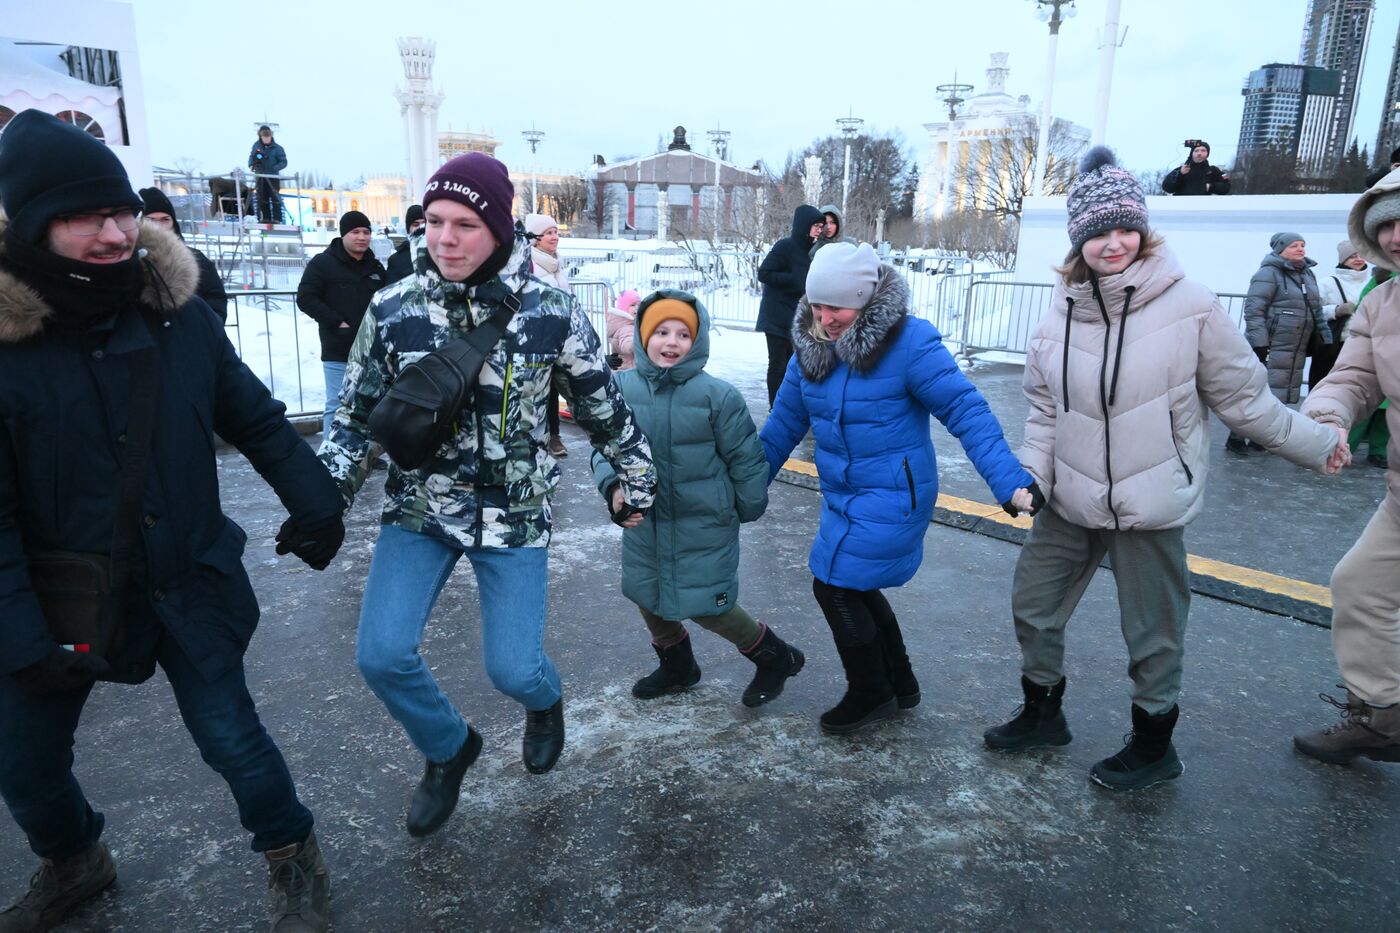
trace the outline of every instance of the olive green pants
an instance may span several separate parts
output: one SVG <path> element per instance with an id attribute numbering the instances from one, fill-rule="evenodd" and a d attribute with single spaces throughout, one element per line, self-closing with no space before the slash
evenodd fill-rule
<path id="1" fill-rule="evenodd" d="M 759 639 L 762 633 L 762 626 L 737 604 L 723 614 L 711 616 L 694 616 L 691 620 L 732 643 L 742 651 L 751 648 Z M 653 643 L 659 648 L 666 648 L 683 640 L 686 636 L 686 629 L 681 622 L 664 619 L 644 608 L 638 607 L 651 635 Z"/>

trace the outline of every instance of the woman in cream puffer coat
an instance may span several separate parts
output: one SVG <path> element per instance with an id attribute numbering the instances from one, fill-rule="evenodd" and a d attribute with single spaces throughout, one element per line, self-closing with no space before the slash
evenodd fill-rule
<path id="1" fill-rule="evenodd" d="M 984 734 L 988 745 L 1005 751 L 1068 743 L 1071 738 L 1062 712 L 1064 627 L 1106 552 L 1111 557 L 1133 685 L 1132 740 L 1118 754 L 1094 764 L 1090 776 L 1111 789 L 1136 789 L 1179 776 L 1183 767 L 1170 741 L 1177 717 L 1189 589 L 1183 528 L 1201 510 L 1208 463 L 1208 411 L 1213 410 L 1232 429 L 1300 465 L 1321 470 L 1337 446 L 1337 434 L 1290 410 L 1270 392 L 1264 368 L 1209 289 L 1185 279 L 1180 264 L 1150 229 L 1141 186 L 1101 146 L 1090 151 L 1067 200 L 1072 248 L 1048 311 L 1029 344 L 1023 383 L 1030 407 L 1020 459 L 1046 497 L 1018 558 L 1011 605 L 1022 654 L 1023 709 L 1015 719 Z"/>

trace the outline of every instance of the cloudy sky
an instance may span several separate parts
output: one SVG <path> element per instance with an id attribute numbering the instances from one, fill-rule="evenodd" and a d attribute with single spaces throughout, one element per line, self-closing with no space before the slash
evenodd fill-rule
<path id="1" fill-rule="evenodd" d="M 990 52 L 1010 52 L 1008 92 L 1030 94 L 1038 108 L 1044 81 L 1048 28 L 1036 18 L 1033 0 L 886 0 L 877 3 L 721 0 L 688 5 L 618 0 L 518 5 L 414 0 L 369 4 L 346 0 L 243 0 L 235 7 L 178 0 L 135 0 L 153 160 L 160 165 L 192 157 L 208 172 L 244 164 L 257 120 L 274 119 L 294 170 L 316 169 L 342 182 L 364 173 L 403 171 L 402 126 L 392 91 L 403 80 L 394 37 L 415 34 L 436 40 L 435 81 L 446 95 L 439 128 L 490 130 L 502 143 L 497 155 L 512 166 L 528 167 L 530 154 L 519 133 L 533 124 L 547 133 L 538 157 L 540 171 L 579 171 L 597 154 L 649 154 L 676 123 L 687 126 L 697 150 L 708 146 L 703 130 L 719 126 L 732 131 L 732 160 L 781 166 L 786 154 L 835 129 L 834 119 L 851 111 L 877 130 L 900 130 L 921 161 L 927 155 L 926 123 L 942 118 L 935 86 L 957 77 L 982 91 Z M 1238 137 L 1242 81 L 1256 66 L 1297 59 L 1306 0 L 1122 0 L 1122 21 L 1129 29 L 1116 60 L 1107 138 L 1130 168 L 1170 166 L 1182 154 L 1181 139 L 1200 136 L 1213 143 L 1213 161 L 1229 163 Z M 1053 101 L 1055 114 L 1091 126 L 1106 0 L 1079 0 L 1077 14 L 1061 30 Z M 1399 20 L 1400 2 L 1381 0 L 1375 15 L 1354 133 L 1373 146 Z"/>

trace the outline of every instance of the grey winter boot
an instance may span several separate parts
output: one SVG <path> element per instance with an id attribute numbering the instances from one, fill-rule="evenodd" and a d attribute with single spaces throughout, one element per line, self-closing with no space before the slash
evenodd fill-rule
<path id="1" fill-rule="evenodd" d="M 1361 756 L 1379 761 L 1400 762 L 1400 705 L 1381 707 L 1370 706 L 1348 689 L 1345 704 L 1328 695 L 1320 694 L 1320 698 L 1341 710 L 1341 721 L 1318 731 L 1295 736 L 1294 743 L 1298 750 L 1317 759 L 1331 763 L 1347 763 Z"/>
<path id="2" fill-rule="evenodd" d="M 1119 753 L 1096 763 L 1091 769 L 1090 776 L 1096 783 L 1113 790 L 1136 790 L 1179 777 L 1184 772 L 1184 766 L 1177 754 L 1171 740 L 1179 714 L 1179 707 L 1174 705 L 1169 711 L 1161 714 L 1150 714 L 1134 703 L 1132 709 L 1133 732 L 1126 738 L 1127 744 Z"/>
<path id="3" fill-rule="evenodd" d="M 304 841 L 264 853 L 270 868 L 269 886 L 273 891 L 273 907 L 270 930 L 274 933 L 325 933 L 329 924 L 330 881 L 328 872 L 313 830 Z"/>
<path id="4" fill-rule="evenodd" d="M 105 843 L 97 842 L 84 851 L 63 860 L 42 859 L 40 867 L 31 878 L 29 889 L 20 900 L 0 914 L 0 933 L 40 933 L 51 929 L 73 912 L 81 903 L 101 892 L 116 880 L 116 865 Z"/>
<path id="5" fill-rule="evenodd" d="M 1047 687 L 1036 684 L 1023 675 L 1021 679 L 1024 702 L 1017 715 L 1007 723 L 987 730 L 984 734 L 984 742 L 991 748 L 1007 751 L 1015 751 L 1047 746 L 1064 746 L 1072 740 L 1061 706 L 1067 681 L 1063 678 L 1053 686 Z"/>
<path id="6" fill-rule="evenodd" d="M 774 699 L 782 693 L 787 678 L 795 676 L 805 666 L 805 656 L 801 651 L 783 641 L 768 626 L 764 625 L 759 640 L 746 651 L 740 652 L 757 666 L 754 676 L 742 695 L 742 703 L 748 707 L 757 707 Z"/>

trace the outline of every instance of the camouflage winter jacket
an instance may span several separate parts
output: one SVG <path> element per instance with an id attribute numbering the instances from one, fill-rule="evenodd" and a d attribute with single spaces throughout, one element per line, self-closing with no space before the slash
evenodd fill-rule
<path id="1" fill-rule="evenodd" d="M 626 501 L 637 508 L 651 506 L 656 479 L 649 447 L 628 406 L 612 383 L 598 338 L 575 298 L 530 276 L 529 247 L 519 238 L 502 273 L 475 288 L 443 280 L 428 257 L 425 240 L 418 240 L 414 274 L 381 290 L 373 297 L 350 352 L 337 412 L 319 455 L 339 484 L 348 508 L 367 475 L 370 447 L 369 414 L 405 366 L 487 321 L 511 293 L 521 304 L 482 370 L 470 407 L 463 411 L 458 431 L 423 468 L 409 472 L 390 465 L 382 521 L 436 537 L 463 548 L 548 546 L 551 528 L 550 496 L 561 470 L 547 449 L 546 410 L 550 378 L 569 401 L 574 419 L 618 472 Z"/>

